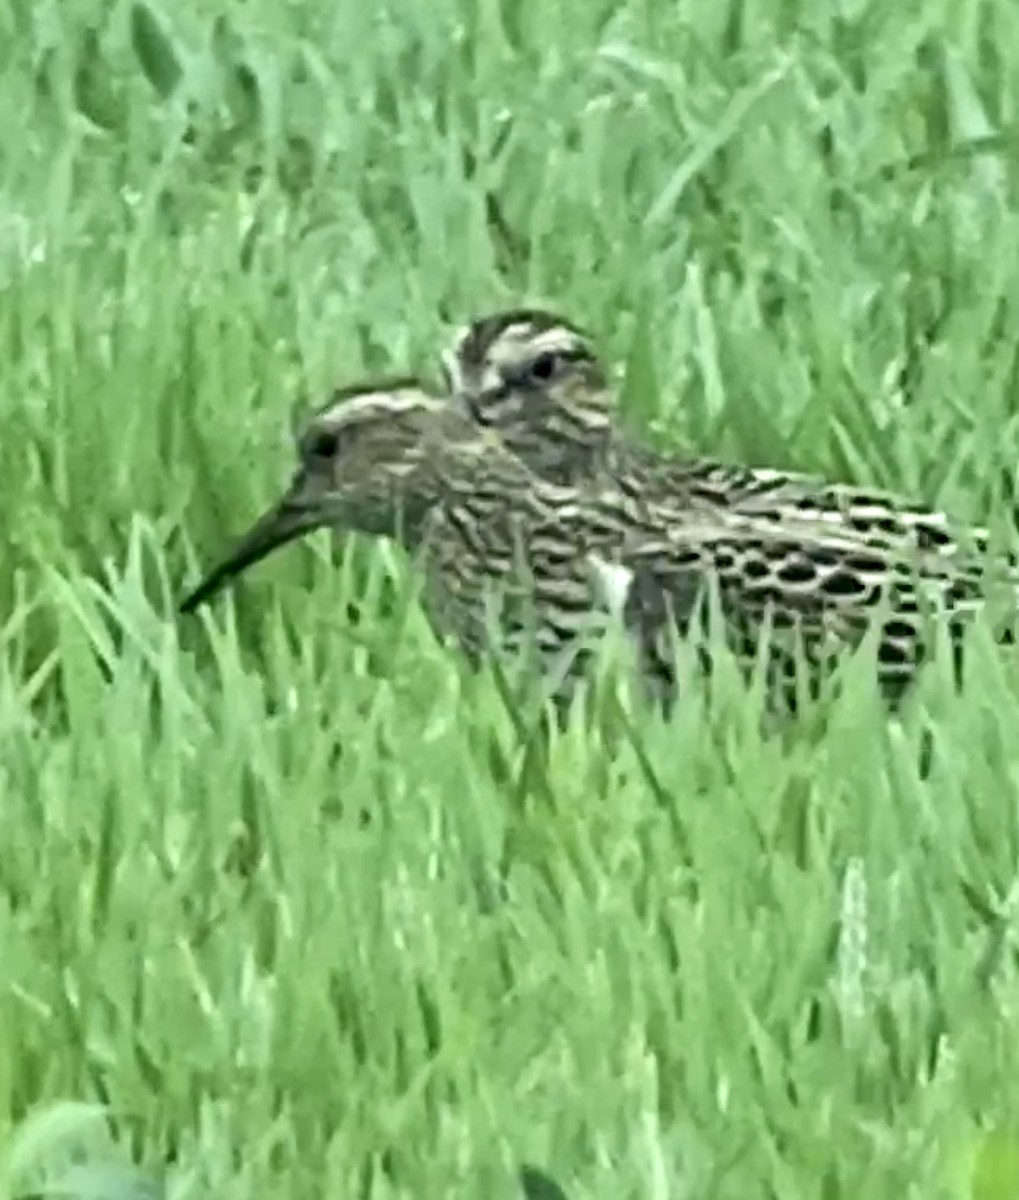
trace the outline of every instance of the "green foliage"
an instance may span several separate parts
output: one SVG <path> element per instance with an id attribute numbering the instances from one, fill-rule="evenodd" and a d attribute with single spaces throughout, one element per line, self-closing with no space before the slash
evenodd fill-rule
<path id="1" fill-rule="evenodd" d="M 330 385 L 370 371 L 435 367 L 435 347 L 470 311 L 544 299 L 589 324 L 625 375 L 629 423 L 694 449 L 890 485 L 1009 529 L 1016 486 L 1019 238 L 1014 107 L 1019 10 L 1002 0 L 977 6 L 558 0 L 203 4 L 9 2 L 0 6 L 0 115 L 11 134 L 0 144 L 0 487 L 0 1196 L 433 1197 L 903 1197 L 1000 1200 L 1017 1192 L 1015 737 L 1019 706 L 1017 662 L 977 630 L 961 695 L 936 666 L 899 722 L 888 722 L 861 661 L 841 697 L 791 730 L 765 731 L 757 698 L 729 671 L 709 699 L 694 687 L 669 726 L 608 694 L 592 720 L 543 741 L 515 678 L 466 675 L 425 628 L 405 566 L 388 546 L 289 549 L 192 622 L 174 620 L 174 597 L 290 471 L 293 416 Z"/>
<path id="2" fill-rule="evenodd" d="M 1019 1194 L 1019 1144 L 1014 1137 L 1001 1132 L 993 1132 L 980 1140 L 976 1152 L 972 1178 L 972 1200 L 1006 1200 Z"/>
<path id="3" fill-rule="evenodd" d="M 147 79 L 160 98 L 165 101 L 171 97 L 179 84 L 183 71 L 173 46 L 161 22 L 147 5 L 136 2 L 131 9 L 131 42 L 139 63 Z"/>

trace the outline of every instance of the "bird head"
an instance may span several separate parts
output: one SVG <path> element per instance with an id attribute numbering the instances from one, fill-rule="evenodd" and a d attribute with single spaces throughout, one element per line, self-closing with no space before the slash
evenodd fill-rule
<path id="1" fill-rule="evenodd" d="M 181 604 L 181 612 L 190 612 L 206 602 L 234 577 L 286 544 L 322 526 L 398 539 L 412 549 L 420 527 L 457 463 L 475 456 L 482 441 L 475 425 L 413 379 L 398 379 L 337 389 L 326 404 L 308 420 L 297 436 L 298 466 L 282 498 L 250 527 Z"/>
<path id="2" fill-rule="evenodd" d="M 541 309 L 514 309 L 480 318 L 460 329 L 441 359 L 446 382 L 456 404 L 477 422 L 498 432 L 508 447 L 538 474 L 557 483 L 570 483 L 595 467 L 613 433 L 612 414 L 614 402 L 606 370 L 586 333 L 565 318 Z"/>

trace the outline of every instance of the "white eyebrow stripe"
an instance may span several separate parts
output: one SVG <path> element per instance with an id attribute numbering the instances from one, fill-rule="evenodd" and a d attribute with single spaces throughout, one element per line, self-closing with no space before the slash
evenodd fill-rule
<path id="1" fill-rule="evenodd" d="M 369 392 L 353 397 L 344 398 L 320 414 L 320 419 L 331 420 L 338 424 L 348 425 L 383 415 L 401 415 L 412 410 L 425 410 L 440 411 L 444 402 L 422 391 L 411 388 L 396 392 Z"/>
<path id="2" fill-rule="evenodd" d="M 546 330 L 534 340 L 535 347 L 543 349 L 571 349 L 583 344 L 583 340 L 570 330 L 560 328 Z"/>
<path id="3" fill-rule="evenodd" d="M 563 327 L 555 327 L 536 332 L 532 325 L 518 324 L 506 330 L 507 337 L 516 343 L 515 349 L 525 346 L 535 352 L 554 350 L 571 350 L 584 343 L 578 335 Z"/>
<path id="4" fill-rule="evenodd" d="M 521 321 L 507 325 L 502 332 L 502 336 L 519 339 L 528 337 L 534 333 L 534 325 L 529 321 Z"/>

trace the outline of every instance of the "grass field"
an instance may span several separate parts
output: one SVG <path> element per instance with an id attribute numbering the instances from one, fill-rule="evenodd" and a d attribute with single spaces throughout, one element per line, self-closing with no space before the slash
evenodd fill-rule
<path id="1" fill-rule="evenodd" d="M 195 621 L 175 622 L 173 598 L 270 497 L 289 469 L 294 406 L 365 372 L 430 366 L 453 321 L 521 299 L 546 301 L 586 323 L 625 372 L 626 419 L 665 443 L 888 486 L 1006 526 L 1019 462 L 1019 176 L 1011 123 L 1019 90 L 1019 9 L 1009 0 L 918 5 L 567 0 L 288 3 L 164 4 L 0 0 L 0 488 L 0 1197 L 522 1198 L 518 1168 L 535 1163 L 574 1200 L 1013 1199 L 1019 1195 L 1018 665 L 978 633 L 960 696 L 934 667 L 900 722 L 889 723 L 862 668 L 825 719 L 765 737 L 754 701 L 731 679 L 714 703 L 694 695 L 670 725 L 643 715 L 629 733 L 578 724 L 553 743 L 546 765 L 523 753 L 496 680 L 469 677 L 427 631 L 395 552 L 354 542 L 337 569 L 324 537 L 269 562 Z M 938 752 L 924 780 L 917 749 L 930 726 Z"/>

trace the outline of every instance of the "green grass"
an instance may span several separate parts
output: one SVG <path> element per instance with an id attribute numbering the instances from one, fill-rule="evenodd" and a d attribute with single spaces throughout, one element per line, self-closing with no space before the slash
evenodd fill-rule
<path id="1" fill-rule="evenodd" d="M 272 494 L 289 469 L 294 405 L 366 372 L 432 365 L 436 346 L 467 314 L 523 299 L 548 301 L 589 325 L 626 373 L 627 420 L 665 442 L 892 487 L 1006 525 L 1019 462 L 1019 175 L 1012 121 L 1019 88 L 1019 9 L 1009 0 L 921 5 L 563 0 L 289 3 L 162 6 L 0 1 L 0 500 L 0 1198 L 40 1193 L 136 1200 L 165 1172 L 168 1197 L 521 1197 L 516 1171 L 530 1161 L 558 1180 L 570 1198 L 873 1198 L 1012 1200 L 1019 1191 L 1019 976 L 1016 943 L 1019 669 L 978 635 L 961 696 L 933 669 L 901 722 L 889 724 L 861 667 L 825 720 L 764 737 L 754 703 L 731 678 L 711 705 L 694 694 L 674 720 L 570 727 L 541 760 L 522 751 L 495 680 L 468 677 L 430 637 L 394 555 L 357 543 L 336 570 L 321 540 L 271 561 L 198 620 L 176 623 L 172 599 Z M 925 728 L 938 747 L 929 779 L 917 772 Z"/>

